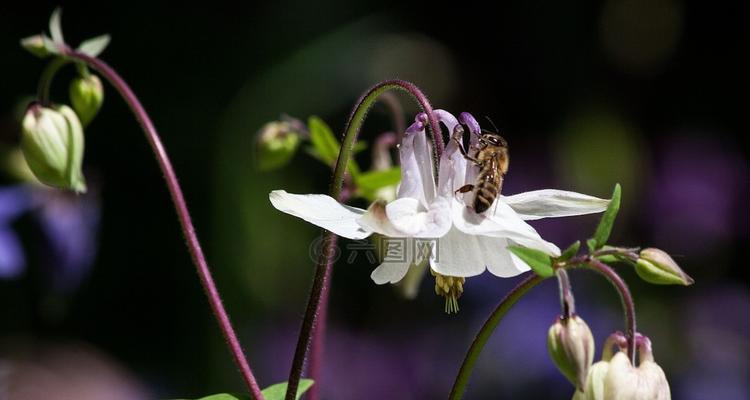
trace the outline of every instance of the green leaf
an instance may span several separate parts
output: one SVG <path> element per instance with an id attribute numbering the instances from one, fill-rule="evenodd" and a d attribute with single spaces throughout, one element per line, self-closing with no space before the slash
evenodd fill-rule
<path id="1" fill-rule="evenodd" d="M 596 239 L 592 238 L 591 238 L 586 241 L 588 250 L 589 250 L 589 253 L 594 253 L 597 248 L 597 243 Z"/>
<path id="2" fill-rule="evenodd" d="M 284 400 L 287 390 L 288 382 L 282 382 L 270 386 L 262 390 L 262 394 L 266 400 Z M 313 385 L 314 381 L 310 379 L 301 379 L 298 388 L 295 399 L 299 400 L 302 395 Z"/>
<path id="3" fill-rule="evenodd" d="M 334 166 L 338 158 L 340 148 L 340 144 L 333 134 L 329 126 L 321 119 L 315 116 L 311 116 L 308 121 L 308 128 L 310 132 L 310 139 L 312 146 L 311 155 L 330 166 Z M 353 159 L 349 161 L 348 170 L 354 178 L 359 175 L 360 171 Z"/>
<path id="4" fill-rule="evenodd" d="M 314 149 L 321 159 L 328 164 L 333 164 L 337 159 L 340 147 L 339 143 L 334 136 L 331 130 L 325 122 L 317 117 L 313 116 L 308 119 L 308 128 L 310 132 L 310 139 Z"/>
<path id="5" fill-rule="evenodd" d="M 400 182 L 401 174 L 400 167 L 393 167 L 386 170 L 364 172 L 354 177 L 355 185 L 357 188 L 356 196 L 367 199 L 369 201 L 376 201 L 379 197 L 379 190 L 391 186 L 395 186 Z"/>
<path id="6" fill-rule="evenodd" d="M 63 44 L 64 42 L 61 25 L 61 15 L 62 11 L 60 7 L 56 7 L 50 18 L 49 23 L 49 28 L 52 39 L 55 43 L 59 44 Z"/>
<path id="7" fill-rule="evenodd" d="M 556 258 L 561 261 L 565 261 L 575 256 L 578 252 L 581 244 L 580 241 L 577 241 L 572 244 L 565 250 L 563 252 L 560 257 Z"/>
<path id="8" fill-rule="evenodd" d="M 552 259 L 548 254 L 538 250 L 513 245 L 507 246 L 507 248 L 527 264 L 537 274 L 545 278 L 552 276 L 554 272 L 551 266 Z"/>
<path id="9" fill-rule="evenodd" d="M 79 51 L 92 57 L 96 57 L 104 51 L 110 42 L 111 38 L 109 34 L 105 34 L 92 38 L 88 39 L 82 42 L 78 47 L 78 51 Z"/>
<path id="10" fill-rule="evenodd" d="M 398 184 L 401 178 L 401 172 L 400 167 L 393 167 L 387 170 L 371 171 L 362 173 L 356 178 L 355 182 L 358 187 L 365 190 L 377 190 L 381 188 Z"/>
<path id="11" fill-rule="evenodd" d="M 600 248 L 606 244 L 611 232 L 615 220 L 620 207 L 621 197 L 621 188 L 618 182 L 615 186 L 610 202 L 599 223 L 595 231 L 593 239 L 595 240 L 595 248 Z"/>

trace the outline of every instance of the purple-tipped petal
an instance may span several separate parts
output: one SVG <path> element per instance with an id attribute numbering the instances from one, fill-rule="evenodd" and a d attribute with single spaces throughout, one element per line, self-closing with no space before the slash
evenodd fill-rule
<path id="1" fill-rule="evenodd" d="M 481 134 L 481 128 L 479 124 L 472 114 L 466 112 L 462 112 L 459 117 L 459 121 L 463 124 L 468 125 L 469 129 L 472 136 L 477 136 Z"/>

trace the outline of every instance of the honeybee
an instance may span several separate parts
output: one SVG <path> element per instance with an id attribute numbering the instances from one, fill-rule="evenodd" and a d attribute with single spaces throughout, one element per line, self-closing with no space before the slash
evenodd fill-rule
<path id="1" fill-rule="evenodd" d="M 501 191 L 504 177 L 508 169 L 509 161 L 507 141 L 498 133 L 489 131 L 481 131 L 475 150 L 472 155 L 468 154 L 459 138 L 455 137 L 453 139 L 458 145 L 461 155 L 480 169 L 474 184 L 467 184 L 458 189 L 456 193 L 474 192 L 472 207 L 477 214 L 481 214 L 491 206 Z"/>

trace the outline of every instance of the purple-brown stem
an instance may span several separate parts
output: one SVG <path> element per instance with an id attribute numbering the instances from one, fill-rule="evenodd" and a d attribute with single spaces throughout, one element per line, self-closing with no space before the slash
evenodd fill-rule
<path id="1" fill-rule="evenodd" d="M 636 348 L 635 344 L 636 326 L 635 308 L 632 296 L 626 284 L 622 279 L 612 268 L 593 257 L 585 257 L 583 262 L 591 268 L 604 276 L 616 289 L 620 296 L 623 309 L 625 314 L 626 332 L 628 343 L 628 349 L 627 353 L 633 365 L 636 365 L 635 361 Z"/>
<path id="2" fill-rule="evenodd" d="M 381 95 L 392 90 L 405 91 L 415 99 L 427 116 L 436 159 L 441 156 L 444 146 L 439 123 L 427 98 L 417 86 L 409 82 L 401 80 L 388 80 L 375 85 L 362 95 L 353 108 L 345 129 L 340 150 L 333 174 L 330 190 L 330 196 L 340 201 L 345 178 L 346 169 L 353 154 L 353 148 L 368 112 Z M 332 258 L 336 235 L 323 230 L 324 243 L 330 243 L 322 253 L 317 265 L 307 305 L 305 316 L 302 323 L 288 381 L 286 400 L 294 400 L 299 386 L 310 347 L 322 344 L 324 339 L 313 338 L 326 330 L 316 329 L 316 325 L 324 323 L 322 308 L 326 306 L 333 263 Z M 315 381 L 319 380 L 322 350 L 313 350 L 316 360 L 311 363 L 310 377 Z M 310 393 L 309 400 L 317 400 L 319 387 Z"/>
<path id="3" fill-rule="evenodd" d="M 221 331 L 237 366 L 243 377 L 246 385 L 252 395 L 255 399 L 262 400 L 263 396 L 242 349 L 234 329 L 222 302 L 198 239 L 180 186 L 174 169 L 152 121 L 137 97 L 129 86 L 116 71 L 103 61 L 71 49 L 63 49 L 64 55 L 84 63 L 104 76 L 116 89 L 131 109 L 142 128 L 158 162 L 176 210 L 180 224 L 186 240 L 189 251 L 213 313 L 217 320 Z"/>

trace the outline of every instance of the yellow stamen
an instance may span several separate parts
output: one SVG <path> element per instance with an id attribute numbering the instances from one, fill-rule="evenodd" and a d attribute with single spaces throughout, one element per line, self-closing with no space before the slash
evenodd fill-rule
<path id="1" fill-rule="evenodd" d="M 449 314 L 459 312 L 458 299 L 463 294 L 463 286 L 466 278 L 442 275 L 432 270 L 430 271 L 435 278 L 435 290 L 436 294 L 445 297 L 445 312 Z"/>

